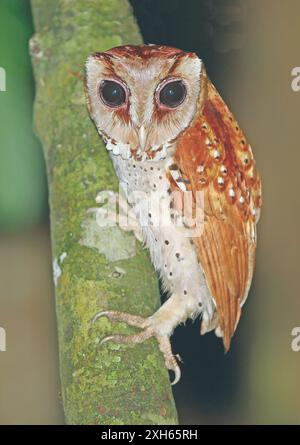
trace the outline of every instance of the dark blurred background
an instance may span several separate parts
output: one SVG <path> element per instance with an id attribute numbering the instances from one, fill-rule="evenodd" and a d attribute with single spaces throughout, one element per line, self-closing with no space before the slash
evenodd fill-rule
<path id="1" fill-rule="evenodd" d="M 299 0 L 149 0 L 130 0 L 146 43 L 161 43 L 196 52 L 205 62 L 210 76 L 236 116 L 252 144 L 263 181 L 264 208 L 259 226 L 259 243 L 255 279 L 230 353 L 224 355 L 221 343 L 212 333 L 200 338 L 198 321 L 177 329 L 173 341 L 175 350 L 183 357 L 183 379 L 174 389 L 181 423 L 300 423 L 300 398 L 299 389 L 300 354 L 291 350 L 291 330 L 300 324 L 300 305 L 297 267 L 299 263 L 299 170 L 300 166 L 299 129 L 300 94 L 291 90 L 291 69 L 300 65 Z M 46 181 L 42 150 L 32 128 L 34 85 L 27 43 L 34 31 L 29 0 L 0 0 L 0 66 L 6 70 L 6 92 L 0 91 L 0 324 L 7 332 L 7 352 L 0 352 L 0 424 L 55 424 L 64 422 L 59 391 L 58 363 L 54 300 L 52 280 Z"/>

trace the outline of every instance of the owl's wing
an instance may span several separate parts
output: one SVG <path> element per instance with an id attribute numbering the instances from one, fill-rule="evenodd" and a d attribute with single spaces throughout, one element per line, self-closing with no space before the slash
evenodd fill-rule
<path id="1" fill-rule="evenodd" d="M 174 162 L 180 172 L 187 189 L 191 191 L 195 201 L 197 191 L 204 191 L 204 229 L 202 235 L 193 239 L 199 261 L 205 274 L 207 284 L 216 306 L 218 324 L 223 336 L 225 350 L 229 349 L 231 339 L 240 317 L 241 307 L 247 296 L 251 282 L 254 268 L 256 243 L 256 224 L 258 220 L 261 206 L 261 184 L 251 149 L 236 121 L 213 85 L 206 76 L 202 81 L 202 95 L 197 116 L 190 127 L 179 138 L 174 156 Z M 171 181 L 172 189 L 179 189 L 177 181 Z"/>

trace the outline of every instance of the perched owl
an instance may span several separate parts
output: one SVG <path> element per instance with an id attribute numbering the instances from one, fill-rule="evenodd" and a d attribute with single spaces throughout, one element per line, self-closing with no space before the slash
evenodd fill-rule
<path id="1" fill-rule="evenodd" d="M 152 45 L 118 47 L 102 53 L 95 53 L 88 58 L 86 65 L 86 87 L 90 114 L 105 142 L 120 181 L 128 186 L 126 192 L 137 219 L 141 224 L 143 241 L 149 249 L 152 261 L 170 297 L 150 318 L 114 311 L 107 311 L 97 314 L 95 319 L 105 315 L 111 320 L 121 321 L 141 329 L 139 333 L 127 336 L 113 335 L 104 339 L 121 343 L 140 343 L 153 336 L 157 338 L 160 349 L 164 355 L 167 368 L 175 372 L 175 384 L 180 378 L 180 369 L 171 349 L 170 338 L 176 326 L 190 318 L 202 317 L 201 334 L 214 330 L 223 339 L 225 350 L 229 349 L 231 340 L 241 315 L 241 308 L 247 297 L 253 274 L 256 245 L 256 228 L 261 206 L 261 185 L 251 148 L 233 116 L 208 77 L 203 63 L 196 54 L 169 47 Z M 146 209 L 138 198 L 134 198 L 136 190 L 143 191 L 146 196 L 160 194 L 161 200 L 175 192 L 181 196 L 188 192 L 192 198 L 192 214 L 197 207 L 196 198 L 199 191 L 203 197 L 203 215 L 201 232 L 191 231 L 192 223 L 175 224 L 174 219 L 182 217 L 182 208 L 175 199 L 171 201 L 173 219 L 166 225 L 154 224 L 155 214 Z"/>

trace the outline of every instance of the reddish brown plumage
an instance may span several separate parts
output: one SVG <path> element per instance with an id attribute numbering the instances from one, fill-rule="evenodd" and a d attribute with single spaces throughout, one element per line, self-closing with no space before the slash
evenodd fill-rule
<path id="1" fill-rule="evenodd" d="M 120 57 L 123 59 L 131 59 L 139 57 L 145 60 L 152 59 L 155 57 L 163 58 L 161 57 L 174 57 L 182 54 L 186 54 L 182 50 L 175 48 L 162 45 L 126 45 L 122 46 L 116 47 L 106 52 L 106 54 L 114 57 Z M 99 55 L 104 54 L 102 53 L 98 53 Z"/>
<path id="2" fill-rule="evenodd" d="M 224 349 L 229 350 L 231 339 L 240 317 L 241 306 L 248 293 L 253 272 L 256 242 L 256 225 L 261 205 L 261 186 L 251 149 L 237 123 L 214 87 L 204 73 L 203 86 L 205 91 L 200 101 L 197 115 L 193 123 L 179 138 L 174 157 L 177 166 L 190 182 L 187 188 L 193 191 L 202 190 L 204 194 L 204 230 L 201 236 L 195 238 L 194 242 L 199 260 L 203 269 L 209 289 L 216 304 L 220 328 L 223 332 Z M 175 185 L 171 184 L 173 190 Z"/>

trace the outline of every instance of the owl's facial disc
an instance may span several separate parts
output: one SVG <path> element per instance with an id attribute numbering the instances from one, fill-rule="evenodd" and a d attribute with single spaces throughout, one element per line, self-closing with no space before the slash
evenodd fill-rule
<path id="1" fill-rule="evenodd" d="M 200 95 L 201 60 L 194 54 L 181 51 L 173 48 L 158 46 L 124 46 L 90 56 L 87 62 L 87 89 L 91 114 L 99 130 L 107 139 L 117 143 L 129 145 L 130 149 L 146 152 L 159 150 L 163 146 L 167 147 L 174 142 L 183 131 L 188 127 L 195 116 Z"/>

